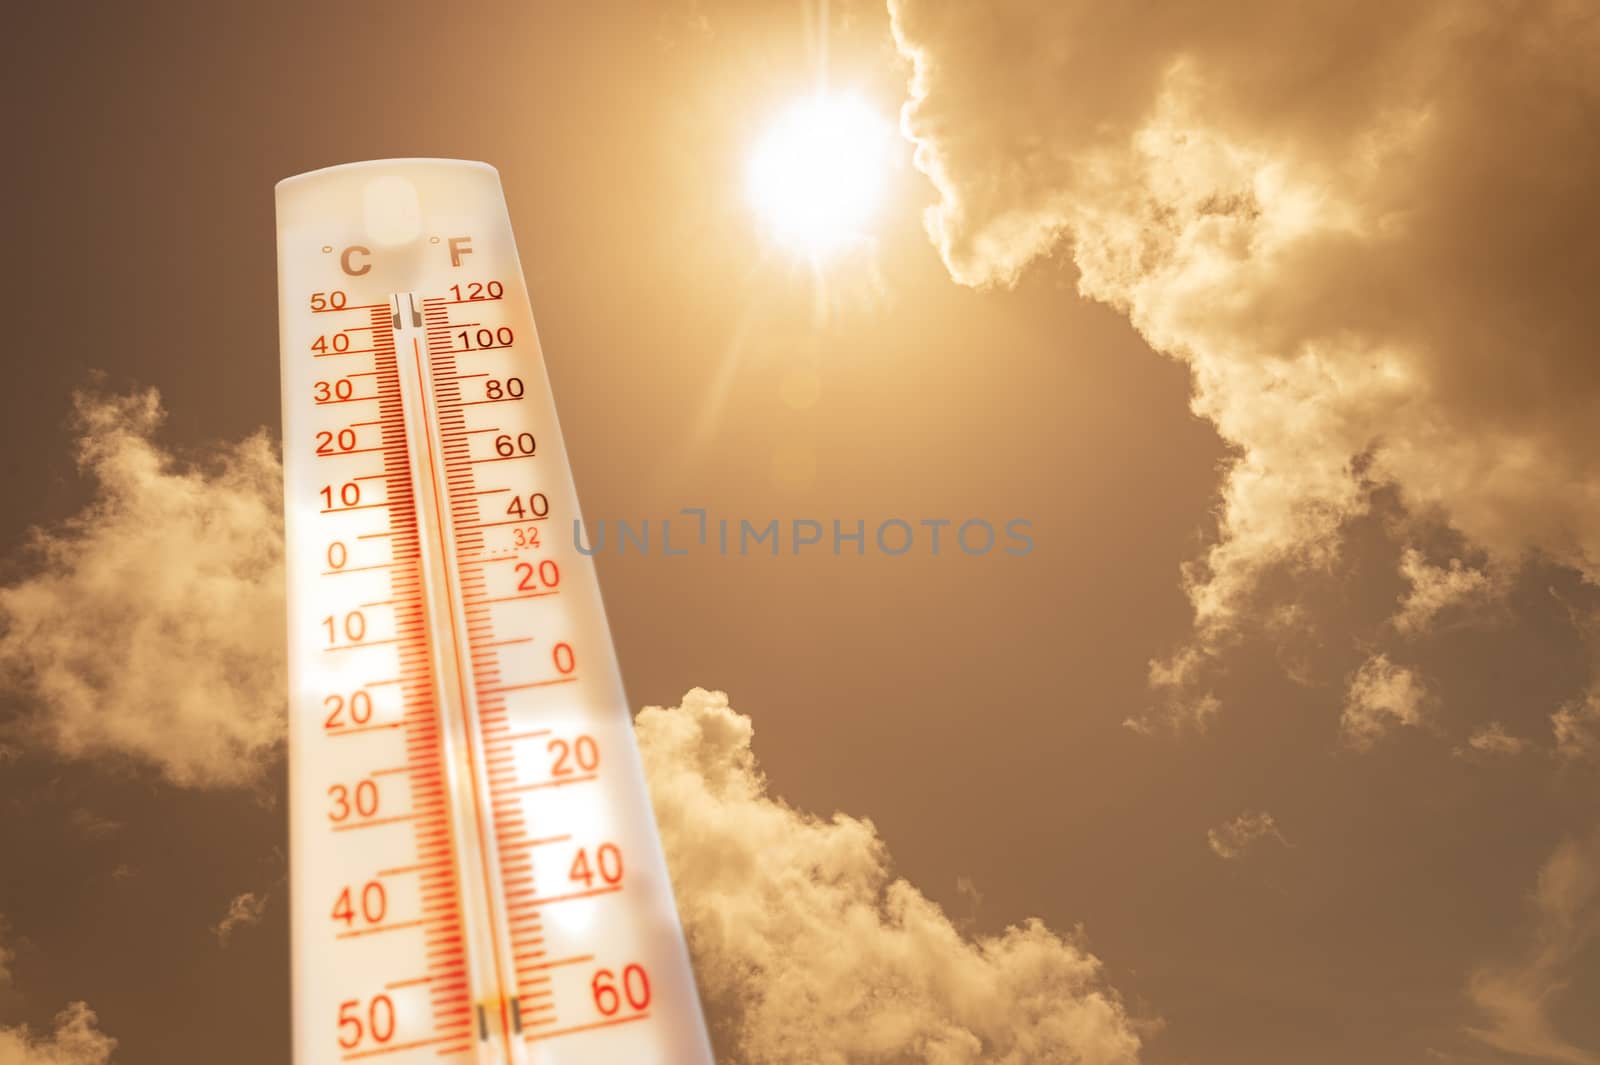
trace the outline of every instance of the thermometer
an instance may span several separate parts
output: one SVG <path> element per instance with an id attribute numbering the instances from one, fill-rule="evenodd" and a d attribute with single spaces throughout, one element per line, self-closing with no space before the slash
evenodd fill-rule
<path id="1" fill-rule="evenodd" d="M 419 159 L 352 163 L 288 178 L 276 187 L 289 623 L 291 864 L 294 1051 L 296 1065 L 466 1063 L 474 1065 L 698 1065 L 712 1060 L 591 559 L 572 544 L 578 505 L 497 172 L 484 163 Z"/>

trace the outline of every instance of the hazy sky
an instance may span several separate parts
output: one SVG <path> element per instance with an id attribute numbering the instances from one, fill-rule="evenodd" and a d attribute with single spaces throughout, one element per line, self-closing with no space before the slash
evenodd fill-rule
<path id="1" fill-rule="evenodd" d="M 446 23 L 429 4 L 44 5 L 13 16 L 4 45 L 12 377 L 0 396 L 0 452 L 9 502 L 0 517 L 0 1065 L 279 1065 L 289 1054 L 273 183 L 302 170 L 358 159 L 419 155 L 484 159 L 500 169 L 585 513 L 590 520 L 665 519 L 690 506 L 733 520 L 1030 520 L 1031 554 L 599 557 L 602 582 L 628 690 L 638 719 L 661 826 L 720 1056 L 728 1062 L 1066 1062 L 1234 1065 L 1537 1061 L 1600 1065 L 1600 685 L 1600 481 L 1600 300 L 1600 20 L 1586 3 L 948 4 L 838 5 L 779 4 L 466 5 Z M 869 244 L 821 278 L 763 239 L 741 187 L 746 158 L 771 115 L 816 86 L 824 53 L 828 80 L 901 121 L 893 174 Z"/>

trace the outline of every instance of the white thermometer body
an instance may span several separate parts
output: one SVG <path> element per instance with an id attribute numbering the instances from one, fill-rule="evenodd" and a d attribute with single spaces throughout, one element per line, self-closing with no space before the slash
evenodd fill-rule
<path id="1" fill-rule="evenodd" d="M 592 562 L 572 544 L 578 505 L 498 176 L 488 165 L 448 160 L 390 160 L 335 167 L 284 180 L 277 189 L 289 624 L 294 1053 L 297 1065 L 367 1060 L 393 1065 L 470 1061 L 474 1065 L 699 1065 L 712 1061 Z"/>

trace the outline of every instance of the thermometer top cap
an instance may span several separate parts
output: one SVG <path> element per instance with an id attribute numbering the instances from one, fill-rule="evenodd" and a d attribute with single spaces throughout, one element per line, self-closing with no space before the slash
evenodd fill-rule
<path id="1" fill-rule="evenodd" d="M 363 237 L 380 246 L 391 247 L 410 243 L 425 233 L 430 219 L 442 219 L 483 210 L 504 211 L 498 172 L 485 162 L 444 159 L 390 159 L 359 162 L 319 169 L 284 179 L 275 186 L 279 229 L 360 218 Z"/>

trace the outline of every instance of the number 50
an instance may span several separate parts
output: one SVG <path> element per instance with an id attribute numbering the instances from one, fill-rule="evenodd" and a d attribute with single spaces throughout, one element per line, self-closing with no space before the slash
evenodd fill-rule
<path id="1" fill-rule="evenodd" d="M 380 1043 L 388 1042 L 393 1036 L 395 1028 L 395 1009 L 389 996 L 380 994 L 371 999 L 367 1006 L 365 1025 L 361 1015 L 362 1000 L 349 1000 L 341 1003 L 338 1017 L 339 1045 L 345 1049 L 352 1049 L 361 1044 L 366 1035 L 370 1035 L 373 1041 Z"/>

